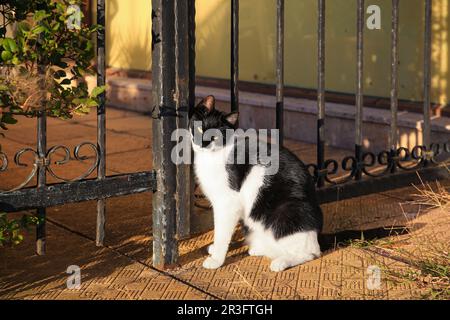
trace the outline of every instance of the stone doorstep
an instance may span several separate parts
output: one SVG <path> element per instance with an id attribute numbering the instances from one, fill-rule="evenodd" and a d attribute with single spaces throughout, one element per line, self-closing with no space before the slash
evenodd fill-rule
<path id="1" fill-rule="evenodd" d="M 144 112 L 150 110 L 151 92 L 152 88 L 151 81 L 144 79 L 113 77 L 108 80 L 108 85 L 113 89 L 108 92 L 108 104 L 114 107 Z M 316 125 L 314 120 L 317 114 L 317 103 L 313 100 L 285 97 L 285 114 L 288 118 L 286 122 L 285 134 L 287 138 L 297 139 L 308 142 L 315 143 L 316 136 L 315 129 L 310 132 Z M 276 101 L 275 96 L 246 92 L 240 92 L 240 104 L 250 106 L 249 112 L 242 112 L 240 124 L 245 128 L 249 127 L 264 128 L 274 121 Z M 390 123 L 390 110 L 378 109 L 365 107 L 363 117 L 365 134 L 371 142 L 371 148 L 382 150 L 386 147 Z M 351 105 L 332 103 L 326 103 L 326 116 L 332 127 L 341 126 L 349 129 L 354 126 L 355 112 L 355 107 Z M 407 132 L 411 135 L 420 136 L 422 131 L 423 121 L 421 114 L 404 111 L 400 111 L 398 115 L 398 126 L 400 132 Z M 431 121 L 432 136 L 436 137 L 436 142 L 444 142 L 450 140 L 450 117 L 434 117 Z M 231 103 L 229 90 L 209 87 L 196 86 L 196 94 L 198 98 L 213 94 L 219 102 Z M 330 146 L 346 148 L 353 148 L 354 142 L 353 136 L 349 131 L 341 137 L 327 133 Z M 304 123 L 294 129 L 289 126 L 289 118 L 301 121 L 302 117 L 306 117 Z M 267 111 L 267 114 L 256 114 L 255 109 L 259 108 Z M 413 145 L 418 144 L 417 140 L 409 144 Z M 95 82 L 94 78 L 87 82 Z"/>

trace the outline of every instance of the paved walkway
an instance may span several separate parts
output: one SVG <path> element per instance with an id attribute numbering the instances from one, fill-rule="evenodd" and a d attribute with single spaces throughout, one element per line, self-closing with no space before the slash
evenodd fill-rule
<path id="1" fill-rule="evenodd" d="M 225 266 L 217 270 L 205 270 L 200 265 L 206 254 L 206 246 L 212 242 L 212 232 L 207 230 L 212 215 L 206 210 L 197 210 L 194 223 L 195 236 L 180 243 L 180 268 L 168 271 L 157 270 L 151 266 L 152 242 L 151 194 L 146 193 L 107 200 L 107 235 L 105 247 L 96 247 L 94 242 L 95 234 L 96 202 L 73 204 L 48 209 L 47 254 L 43 257 L 34 254 L 34 231 L 27 232 L 24 243 L 15 248 L 0 248 L 0 299 L 378 299 L 421 298 L 429 289 L 413 281 L 392 281 L 389 270 L 409 270 L 414 266 L 392 249 L 392 243 L 398 243 L 410 252 L 425 245 L 413 239 L 432 239 L 434 243 L 450 243 L 448 236 L 449 214 L 444 210 L 436 210 L 423 216 L 412 225 L 410 220 L 422 211 L 418 205 L 407 203 L 415 189 L 407 188 L 400 190 L 323 205 L 325 220 L 324 233 L 354 230 L 343 234 L 345 238 L 360 236 L 360 230 L 372 230 L 365 233 L 366 241 L 372 234 L 383 238 L 383 244 L 345 245 L 336 243 L 329 237 L 323 257 L 281 273 L 270 272 L 268 259 L 248 256 L 239 231 L 235 235 Z M 107 162 L 108 174 L 113 174 L 149 170 L 151 163 L 150 118 L 139 114 L 111 109 L 108 113 L 108 153 Z M 95 141 L 96 123 L 94 114 L 67 122 L 50 119 L 48 131 L 49 146 L 60 144 L 72 147 L 83 141 Z M 21 121 L 20 127 L 12 128 L 1 141 L 3 150 L 11 157 L 18 149 L 35 145 L 34 119 Z M 15 168 L 11 165 L 11 169 L 1 174 L 0 189 L 8 189 L 21 182 L 26 175 L 28 168 Z M 80 290 L 66 289 L 67 267 L 74 265 L 81 267 L 82 283 Z M 313 162 L 314 146 L 288 140 L 287 146 L 307 162 Z M 56 170 L 64 176 L 75 177 L 90 164 L 69 163 Z M 379 266 L 382 271 L 380 287 L 372 291 L 367 282 L 371 265 Z M 386 237 L 396 231 L 388 228 L 407 225 L 416 231 L 408 235 Z M 328 153 L 338 159 L 349 152 L 329 148 Z"/>

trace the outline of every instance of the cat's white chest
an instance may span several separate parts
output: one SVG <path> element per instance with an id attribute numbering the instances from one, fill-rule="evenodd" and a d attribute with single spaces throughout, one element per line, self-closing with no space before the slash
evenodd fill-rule
<path id="1" fill-rule="evenodd" d="M 224 211 L 233 207 L 239 215 L 243 214 L 242 218 L 249 219 L 250 213 L 255 201 L 258 197 L 259 189 L 263 186 L 265 173 L 264 167 L 256 166 L 252 168 L 242 185 L 239 191 L 231 189 L 229 182 L 229 174 L 226 169 L 226 160 L 229 151 L 225 149 L 218 152 L 204 152 L 200 151 L 195 153 L 195 172 L 203 192 L 216 208 L 225 206 Z"/>
<path id="2" fill-rule="evenodd" d="M 227 201 L 229 197 L 234 197 L 237 193 L 231 189 L 228 182 L 228 174 L 226 170 L 226 158 L 223 152 L 195 152 L 195 172 L 202 189 L 205 194 L 211 201 L 220 200 Z"/>

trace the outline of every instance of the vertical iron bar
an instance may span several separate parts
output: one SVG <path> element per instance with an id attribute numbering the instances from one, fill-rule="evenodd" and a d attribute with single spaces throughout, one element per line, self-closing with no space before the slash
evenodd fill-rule
<path id="1" fill-rule="evenodd" d="M 321 170 L 324 170 L 325 154 L 325 0 L 319 0 L 318 3 L 318 92 L 317 100 L 318 106 L 317 135 L 317 155 L 318 179 L 317 183 L 318 187 L 324 187 L 325 177 L 320 174 Z"/>
<path id="2" fill-rule="evenodd" d="M 157 190 L 153 196 L 153 265 L 158 268 L 167 268 L 176 264 L 178 256 L 178 248 L 176 238 L 176 225 L 177 221 L 176 212 L 176 165 L 171 159 L 171 152 L 176 143 L 171 140 L 171 135 L 176 128 L 176 118 L 172 116 L 166 116 L 160 110 L 164 108 L 175 109 L 174 93 L 176 92 L 175 21 L 175 0 L 152 0 L 152 42 L 153 46 L 152 57 L 152 91 L 153 103 L 158 119 L 154 120 L 152 128 L 153 134 L 153 168 L 156 172 L 157 178 Z"/>
<path id="3" fill-rule="evenodd" d="M 188 0 L 189 4 L 188 20 L 189 24 L 189 38 L 188 42 L 189 48 L 189 113 L 194 109 L 196 100 L 195 91 L 196 76 L 195 65 L 195 59 L 196 37 L 195 38 L 196 26 L 195 19 L 196 13 L 195 0 Z M 190 216 L 192 217 L 194 213 L 194 204 L 195 200 L 194 196 L 195 186 L 194 171 L 194 167 L 192 164 L 190 167 L 190 178 L 191 176 L 190 185 Z M 193 151 L 191 148 L 191 163 L 193 163 Z"/>
<path id="4" fill-rule="evenodd" d="M 188 42 L 189 48 L 189 108 L 193 109 L 195 106 L 195 84 L 196 80 L 195 65 L 195 53 L 196 39 L 195 34 L 196 28 L 195 19 L 196 13 L 195 0 L 188 0 L 189 4 L 188 12 L 189 34 L 189 38 Z"/>
<path id="5" fill-rule="evenodd" d="M 231 0 L 231 111 L 239 111 L 239 92 L 238 88 L 239 72 L 239 0 Z"/>
<path id="6" fill-rule="evenodd" d="M 37 189 L 45 188 L 46 184 L 46 171 L 47 161 L 46 157 L 47 149 L 47 125 L 44 89 L 45 87 L 45 71 L 43 66 L 39 65 L 40 84 L 40 88 L 42 90 L 41 100 L 41 104 L 37 119 L 37 151 L 39 159 L 37 177 Z M 36 253 L 43 256 L 46 252 L 46 207 L 41 207 L 36 209 L 39 223 L 36 230 Z"/>
<path id="7" fill-rule="evenodd" d="M 283 145 L 284 135 L 284 16 L 285 0 L 277 0 L 277 38 L 276 61 L 276 127 L 279 131 L 279 139 L 280 145 Z"/>
<path id="8" fill-rule="evenodd" d="M 189 88 L 190 72 L 189 68 L 190 58 L 189 52 L 190 48 L 189 40 L 190 36 L 189 32 L 190 24 L 189 14 L 191 1 L 175 1 L 175 76 L 176 78 L 175 103 L 179 117 L 176 118 L 178 129 L 188 129 L 189 119 L 188 110 L 189 112 Z M 176 189 L 177 213 L 177 235 L 178 239 L 187 238 L 190 233 L 191 194 L 191 169 L 189 164 L 184 163 L 177 165 Z"/>
<path id="9" fill-rule="evenodd" d="M 357 164 L 355 179 L 359 180 L 362 176 L 361 164 L 362 162 L 362 152 L 363 134 L 362 130 L 363 108 L 363 80 L 364 52 L 363 41 L 364 19 L 364 0 L 358 0 L 357 3 L 357 81 L 356 104 L 355 134 L 355 156 Z"/>
<path id="10" fill-rule="evenodd" d="M 97 179 L 101 180 L 105 178 L 106 174 L 106 120 L 105 109 L 106 96 L 104 91 L 99 97 L 99 105 L 97 109 L 97 144 L 100 155 L 97 171 Z M 97 24 L 103 27 L 97 31 L 97 86 L 104 86 L 106 82 L 105 44 L 105 0 L 97 0 Z M 106 220 L 105 216 L 106 206 L 106 199 L 101 199 L 97 201 L 96 243 L 97 246 L 102 246 L 104 242 L 105 232 L 105 226 Z"/>
<path id="11" fill-rule="evenodd" d="M 391 42 L 391 90 L 390 94 L 391 112 L 390 144 L 391 162 L 391 171 L 392 173 L 396 171 L 396 162 L 393 160 L 396 155 L 398 140 L 397 112 L 398 110 L 398 62 L 399 58 L 398 47 L 399 19 L 399 0 L 392 0 L 392 11 Z"/>
<path id="12" fill-rule="evenodd" d="M 432 0 L 425 0 L 425 24 L 424 47 L 424 82 L 423 86 L 424 94 L 423 92 L 424 97 L 423 114 L 424 119 L 423 132 L 423 144 L 427 149 L 430 147 L 431 139 L 430 118 L 431 98 L 430 94 L 431 88 L 431 48 L 432 32 L 431 28 L 432 18 Z"/>

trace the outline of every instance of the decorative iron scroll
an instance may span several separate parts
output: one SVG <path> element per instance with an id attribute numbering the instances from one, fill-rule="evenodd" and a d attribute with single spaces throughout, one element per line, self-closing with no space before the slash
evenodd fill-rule
<path id="1" fill-rule="evenodd" d="M 61 145 L 56 145 L 48 150 L 45 157 L 39 157 L 37 151 L 31 148 L 25 148 L 18 151 L 14 157 L 14 162 L 17 167 L 28 167 L 29 165 L 22 160 L 25 154 L 29 154 L 33 155 L 34 161 L 32 164 L 32 168 L 26 179 L 17 186 L 9 190 L 0 190 L 3 193 L 11 192 L 19 190 L 26 186 L 37 174 L 39 167 L 45 167 L 47 172 L 53 177 L 59 181 L 68 182 L 78 181 L 88 177 L 98 167 L 100 156 L 100 152 L 97 146 L 90 142 L 83 142 L 76 146 L 73 151 L 73 158 L 71 155 L 70 149 L 68 147 Z M 94 152 L 94 160 L 86 172 L 75 178 L 71 179 L 62 177 L 54 172 L 52 165 L 63 165 L 73 160 L 84 162 L 90 158 L 89 156 L 83 155 L 83 150 L 89 149 Z M 0 173 L 8 170 L 9 162 L 7 155 L 3 152 L 0 151 Z M 63 154 L 63 158 L 58 160 L 52 161 L 52 160 L 60 150 Z"/>
<path id="2" fill-rule="evenodd" d="M 410 150 L 408 148 L 402 147 L 392 151 L 382 151 L 377 154 L 370 152 L 366 152 L 362 154 L 362 161 L 358 162 L 356 156 L 348 156 L 342 159 L 340 163 L 336 160 L 332 159 L 326 160 L 320 170 L 318 164 L 310 164 L 306 166 L 317 182 L 320 176 L 330 184 L 342 184 L 354 179 L 361 172 L 367 176 L 372 177 L 378 177 L 393 173 L 398 169 L 406 171 L 416 170 L 426 166 L 430 163 L 435 164 L 441 164 L 438 158 L 445 153 L 450 154 L 450 142 L 438 144 L 434 143 L 428 148 L 424 146 L 416 146 Z M 340 168 L 349 173 L 341 177 L 332 177 L 338 174 Z M 371 171 L 377 167 L 381 169 L 377 172 Z"/>

